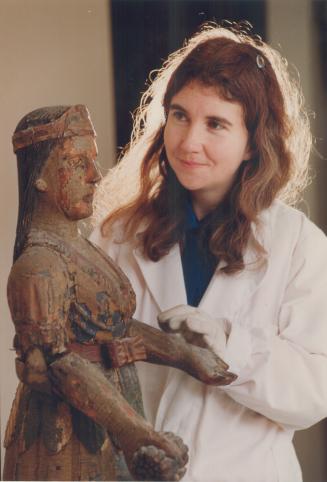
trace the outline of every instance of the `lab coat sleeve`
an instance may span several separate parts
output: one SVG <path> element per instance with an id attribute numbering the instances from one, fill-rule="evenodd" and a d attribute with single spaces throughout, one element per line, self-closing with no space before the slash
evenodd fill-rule
<path id="1" fill-rule="evenodd" d="M 227 362 L 238 367 L 239 378 L 232 384 L 224 389 L 232 399 L 278 423 L 297 429 L 307 428 L 327 416 L 327 237 L 310 222 L 296 244 L 292 257 L 291 267 L 283 299 L 280 307 L 276 332 L 267 333 L 261 328 L 260 320 L 256 320 L 248 330 L 245 326 L 233 326 L 227 345 Z"/>

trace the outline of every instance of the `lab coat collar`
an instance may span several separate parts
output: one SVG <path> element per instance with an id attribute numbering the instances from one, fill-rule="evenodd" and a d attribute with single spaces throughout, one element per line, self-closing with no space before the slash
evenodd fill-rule
<path id="1" fill-rule="evenodd" d="M 187 304 L 186 294 L 183 275 L 179 245 L 177 243 L 167 255 L 162 258 L 156 263 L 146 258 L 136 248 L 133 252 L 136 260 L 143 275 L 148 288 L 159 307 L 160 311 L 168 309 L 179 304 Z"/>
<path id="2" fill-rule="evenodd" d="M 263 280 L 268 267 L 271 234 L 269 223 L 269 214 L 266 210 L 260 215 L 258 225 L 252 225 L 252 234 L 266 250 L 266 259 L 258 263 L 258 256 L 250 241 L 244 255 L 245 270 L 232 276 L 225 275 L 218 271 L 227 264 L 221 261 L 205 292 L 199 305 L 203 310 L 212 306 L 221 306 L 221 316 L 231 316 L 247 298 L 255 292 Z M 146 259 L 137 248 L 133 252 L 148 288 L 161 311 L 165 310 L 180 304 L 187 304 L 187 299 L 184 281 L 179 245 L 177 243 L 167 255 L 156 262 Z"/>

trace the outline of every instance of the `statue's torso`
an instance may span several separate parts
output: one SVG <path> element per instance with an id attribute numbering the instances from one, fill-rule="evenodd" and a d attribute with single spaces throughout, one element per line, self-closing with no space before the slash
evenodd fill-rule
<path id="1" fill-rule="evenodd" d="M 117 266 L 103 253 L 83 238 L 66 241 L 52 234 L 40 231 L 30 233 L 28 244 L 22 255 L 14 265 L 8 281 L 9 302 L 16 329 L 16 347 L 19 356 L 24 356 L 30 345 L 40 345 L 44 347 L 46 355 L 51 357 L 75 346 L 104 347 L 107 341 L 119 339 L 125 335 L 126 322 L 131 318 L 135 308 L 135 295 L 127 278 Z M 64 472 L 71 475 L 60 476 L 59 470 L 56 474 L 57 480 L 75 479 L 79 476 L 73 456 L 67 458 L 67 451 L 76 452 L 71 447 L 81 444 L 84 458 L 89 458 L 91 466 L 96 466 L 102 481 L 115 473 L 116 481 L 128 476 L 124 462 L 114 440 L 109 438 L 104 430 L 83 414 L 56 397 L 45 397 L 25 385 L 19 395 L 10 425 L 15 427 L 7 436 L 7 453 L 11 445 L 16 459 L 18 447 L 25 447 L 19 457 L 20 478 L 27 479 L 31 464 L 38 462 L 40 438 L 45 452 L 52 456 L 48 462 L 43 455 L 44 470 L 35 476 L 35 480 L 41 480 L 52 465 L 55 455 L 58 467 L 65 467 Z M 134 363 L 117 368 L 110 368 L 110 359 L 95 361 L 109 379 L 139 413 L 143 413 L 142 400 Z M 59 424 L 67 433 L 65 447 L 57 443 L 55 434 Z M 32 421 L 37 416 L 40 423 L 26 425 L 23 419 Z M 111 463 L 104 468 L 103 459 L 108 457 L 110 451 Z M 53 413 L 52 417 L 42 417 L 43 413 Z M 36 405 L 40 408 L 34 414 Z M 62 417 L 63 410 L 67 416 Z"/>

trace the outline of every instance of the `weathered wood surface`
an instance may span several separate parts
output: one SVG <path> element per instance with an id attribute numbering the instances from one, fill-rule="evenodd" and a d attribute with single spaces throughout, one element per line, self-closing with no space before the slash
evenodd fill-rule
<path id="1" fill-rule="evenodd" d="M 42 108 L 29 114 L 18 125 L 14 138 L 14 148 L 17 154 L 20 183 L 20 204 L 15 247 L 15 260 L 8 281 L 8 300 L 16 332 L 14 344 L 17 354 L 16 368 L 20 383 L 7 427 L 5 442 L 6 448 L 4 480 L 178 480 L 184 475 L 188 449 L 174 434 L 156 433 L 143 416 L 142 399 L 134 362 L 141 360 L 174 366 L 209 384 L 227 384 L 233 379 L 226 365 L 209 350 L 188 344 L 181 337 L 161 332 L 132 319 L 135 308 L 135 295 L 127 277 L 105 254 L 80 235 L 77 222 L 91 215 L 93 196 L 99 174 L 94 161 L 97 154 L 94 129 L 84 106 Z"/>

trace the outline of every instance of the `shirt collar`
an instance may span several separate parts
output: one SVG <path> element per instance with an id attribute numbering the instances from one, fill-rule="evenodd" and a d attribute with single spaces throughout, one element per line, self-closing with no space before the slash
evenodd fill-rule
<path id="1" fill-rule="evenodd" d="M 210 217 L 212 214 L 212 212 L 210 212 L 206 215 L 200 220 L 198 220 L 194 211 L 190 195 L 187 200 L 186 207 L 185 225 L 185 229 L 186 231 L 201 228 Z"/>
<path id="2" fill-rule="evenodd" d="M 201 223 L 197 218 L 193 209 L 192 203 L 191 200 L 188 200 L 186 207 L 185 230 L 189 230 L 196 229 L 200 227 Z"/>

